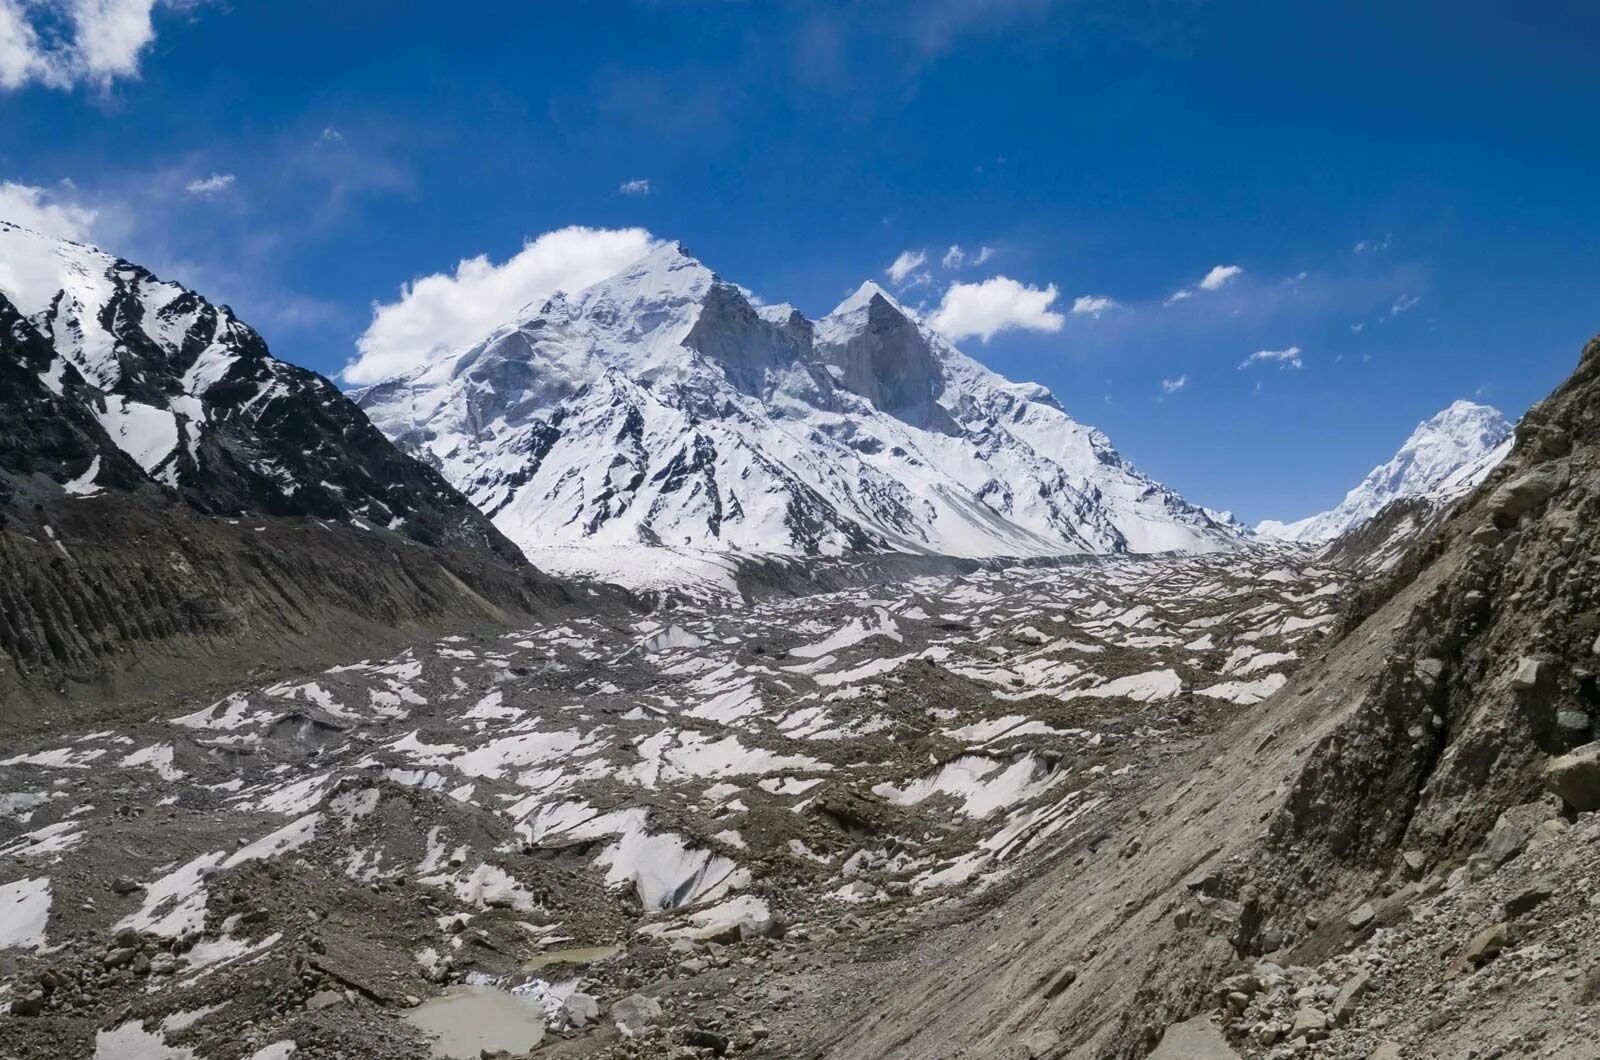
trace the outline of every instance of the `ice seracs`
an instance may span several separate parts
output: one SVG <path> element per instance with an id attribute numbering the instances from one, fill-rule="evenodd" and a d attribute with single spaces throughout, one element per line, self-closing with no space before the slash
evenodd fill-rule
<path id="1" fill-rule="evenodd" d="M 755 556 L 835 556 L 894 551 L 974 557 L 1217 550 L 1237 544 L 1243 528 L 1196 506 L 1135 470 L 1101 433 L 1075 422 L 1043 387 L 1006 380 L 961 353 L 875 284 L 865 283 L 831 313 L 814 322 L 788 304 L 762 305 L 672 243 L 663 243 L 617 275 L 579 292 L 557 295 L 469 348 L 354 393 L 357 402 L 389 437 L 437 467 L 539 565 L 644 586 L 695 579 L 729 585 L 739 558 Z"/>
<path id="2" fill-rule="evenodd" d="M 1419 425 L 1391 460 L 1375 468 L 1331 510 L 1290 523 L 1268 520 L 1257 525 L 1256 534 L 1273 540 L 1312 543 L 1332 540 L 1364 523 L 1395 501 L 1417 497 L 1440 505 L 1453 501 L 1480 484 L 1508 453 L 1512 442 L 1512 424 L 1495 408 L 1461 399 Z"/>

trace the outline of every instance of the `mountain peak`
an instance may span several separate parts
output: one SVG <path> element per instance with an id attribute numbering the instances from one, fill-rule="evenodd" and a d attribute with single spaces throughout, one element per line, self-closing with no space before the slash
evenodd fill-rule
<path id="1" fill-rule="evenodd" d="M 1389 461 L 1373 469 L 1334 509 L 1291 523 L 1266 520 L 1257 527 L 1257 533 L 1273 539 L 1306 542 L 1330 540 L 1365 522 L 1394 501 L 1409 498 L 1427 498 L 1442 503 L 1454 499 L 1481 482 L 1505 454 L 1514 427 L 1495 407 L 1466 400 L 1458 400 L 1419 424 Z"/>
<path id="2" fill-rule="evenodd" d="M 862 282 L 856 290 L 826 315 L 831 318 L 845 316 L 867 308 L 876 299 L 880 299 L 893 309 L 909 319 L 914 319 L 914 314 L 904 306 L 889 292 L 873 280 L 868 279 Z"/>
<path id="3" fill-rule="evenodd" d="M 688 254 L 679 241 L 668 241 L 657 244 L 633 263 L 608 279 L 599 282 L 582 293 L 580 301 L 590 303 L 602 297 L 636 300 L 694 301 L 699 299 L 717 278 L 716 274 L 696 258 Z"/>
<path id="4" fill-rule="evenodd" d="M 440 468 L 508 534 L 551 569 L 605 570 L 625 582 L 654 574 L 661 546 L 712 554 L 812 556 L 894 551 L 982 557 L 1220 549 L 1238 543 L 1238 533 L 1131 468 L 1099 433 L 1076 423 L 1040 387 L 1007 382 L 932 333 L 882 286 L 868 280 L 815 325 L 783 302 L 762 306 L 672 242 L 663 242 L 619 273 L 460 356 L 461 369 L 401 387 L 371 387 L 358 400 L 375 424 Z"/>

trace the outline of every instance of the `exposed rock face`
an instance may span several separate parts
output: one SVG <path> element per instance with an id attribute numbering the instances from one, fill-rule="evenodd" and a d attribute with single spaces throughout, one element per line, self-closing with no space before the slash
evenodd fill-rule
<path id="1" fill-rule="evenodd" d="M 1244 528 L 1190 503 L 1136 471 L 1101 433 L 1072 421 L 1044 388 L 1006 381 L 965 356 L 871 283 L 815 324 L 787 305 L 763 306 L 670 243 L 617 275 L 577 294 L 558 297 L 471 348 L 355 393 L 356 401 L 393 440 L 438 467 L 541 566 L 597 574 L 639 587 L 670 584 L 684 573 L 667 551 L 717 558 L 836 556 L 896 552 L 971 557 L 1217 550 L 1238 546 Z"/>
<path id="2" fill-rule="evenodd" d="M 519 552 L 436 471 L 401 452 L 324 378 L 271 357 L 261 338 L 228 310 L 125 261 L 0 222 L 0 691 L 6 727 L 38 722 L 35 707 L 75 711 L 89 702 L 116 709 L 224 681 L 260 665 L 345 654 L 359 644 L 386 645 L 436 622 L 487 624 L 563 601 L 564 592 L 529 568 Z"/>
<path id="3" fill-rule="evenodd" d="M 5 381 L 0 407 L 0 500 L 19 491 L 57 497 L 44 478 L 75 496 L 154 483 L 173 489 L 199 512 L 313 517 L 392 530 L 424 544 L 488 549 L 515 563 L 519 554 L 435 471 L 402 454 L 326 379 L 272 357 L 260 336 L 225 308 L 110 255 L 0 222 L 0 369 Z"/>

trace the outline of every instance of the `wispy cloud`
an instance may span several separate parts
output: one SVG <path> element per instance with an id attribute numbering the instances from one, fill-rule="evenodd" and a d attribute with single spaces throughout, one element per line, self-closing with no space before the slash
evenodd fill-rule
<path id="1" fill-rule="evenodd" d="M 1199 289 L 1206 291 L 1217 291 L 1241 274 L 1245 270 L 1239 265 L 1218 265 L 1213 267 L 1199 283 Z"/>
<path id="2" fill-rule="evenodd" d="M 653 188 L 650 179 L 639 178 L 625 181 L 619 185 L 618 192 L 623 195 L 641 197 L 651 195 Z"/>
<path id="3" fill-rule="evenodd" d="M 1390 247 L 1392 240 L 1392 235 L 1386 234 L 1380 239 L 1359 241 L 1354 244 L 1352 249 L 1355 254 L 1364 254 L 1382 252 Z"/>
<path id="4" fill-rule="evenodd" d="M 1240 370 L 1259 364 L 1276 364 L 1281 368 L 1292 368 L 1299 369 L 1303 367 L 1302 350 L 1299 346 L 1291 346 L 1280 350 L 1260 350 L 1247 357 L 1239 366 Z"/>
<path id="5" fill-rule="evenodd" d="M 1051 308 L 1058 297 L 1058 290 L 1053 283 L 1042 289 L 1027 285 L 1009 277 L 997 276 L 978 283 L 954 283 L 946 290 L 939 306 L 929 319 L 931 326 L 954 341 L 975 336 L 987 343 L 995 334 L 1010 330 L 1023 330 L 1046 333 L 1059 332 L 1066 321 L 1063 314 Z"/>
<path id="6" fill-rule="evenodd" d="M 1213 267 L 1194 285 L 1181 288 L 1175 291 L 1166 299 L 1165 304 L 1170 305 L 1189 299 L 1200 293 L 1207 293 L 1219 291 L 1243 273 L 1244 269 L 1237 265 L 1218 265 Z"/>
<path id="7" fill-rule="evenodd" d="M 207 197 L 220 194 L 232 188 L 236 181 L 235 175 L 231 173 L 223 174 L 215 173 L 210 176 L 189 181 L 183 188 L 188 195 Z"/>
<path id="8" fill-rule="evenodd" d="M 1421 297 L 1405 294 L 1399 297 L 1391 306 L 1387 315 L 1392 318 L 1413 308 L 1419 303 Z"/>
<path id="9" fill-rule="evenodd" d="M 1121 304 L 1109 296 L 1103 295 L 1086 295 L 1075 298 L 1070 311 L 1073 315 L 1085 315 L 1096 318 L 1109 311 L 1121 308 Z"/>
<path id="10" fill-rule="evenodd" d="M 1188 376 L 1185 374 L 1173 379 L 1163 379 L 1160 383 L 1163 393 L 1169 395 L 1174 394 L 1184 389 L 1188 381 Z"/>
<path id="11" fill-rule="evenodd" d="M 911 276 L 925 265 L 927 261 L 926 251 L 906 249 L 902 251 L 884 271 L 893 283 L 897 285 L 906 284 Z"/>
<path id="12" fill-rule="evenodd" d="M 959 245 L 951 245 L 942 256 L 940 264 L 946 270 L 955 270 L 963 268 L 980 266 L 990 260 L 994 254 L 994 249 L 989 246 L 980 246 L 976 252 L 969 252 Z"/>

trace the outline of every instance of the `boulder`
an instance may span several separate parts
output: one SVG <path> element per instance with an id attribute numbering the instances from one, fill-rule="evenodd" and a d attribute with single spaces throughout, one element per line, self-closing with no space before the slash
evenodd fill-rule
<path id="1" fill-rule="evenodd" d="M 1523 515 L 1541 506 L 1568 483 L 1569 472 L 1565 465 L 1548 465 L 1532 469 L 1507 481 L 1491 494 L 1488 505 L 1491 516 L 1499 527 L 1513 525 Z"/>
<path id="2" fill-rule="evenodd" d="M 1592 724 L 1591 717 L 1587 712 L 1569 709 L 1562 709 L 1557 712 L 1556 720 L 1558 732 L 1564 737 L 1569 739 L 1586 735 L 1590 731 Z"/>
<path id="3" fill-rule="evenodd" d="M 1404 1055 L 1399 1044 L 1392 1042 L 1382 1042 L 1369 1055 L 1368 1060 L 1403 1060 Z"/>
<path id="4" fill-rule="evenodd" d="M 1540 822 L 1551 816 L 1551 809 L 1543 803 L 1528 803 L 1509 808 L 1498 817 L 1480 854 L 1494 867 L 1498 868 L 1521 854 L 1525 849 L 1534 830 Z"/>
<path id="5" fill-rule="evenodd" d="M 713 1055 L 719 1057 L 726 1055 L 731 1043 L 728 1038 L 716 1032 L 702 1028 L 690 1028 L 685 1031 L 683 1037 L 684 1043 L 697 1049 L 710 1050 Z"/>
<path id="6" fill-rule="evenodd" d="M 342 993 L 332 990 L 323 990 L 314 994 L 306 1001 L 305 1006 L 309 1011 L 318 1011 L 330 1008 L 344 1003 L 345 999 Z"/>
<path id="7" fill-rule="evenodd" d="M 1485 929 L 1471 940 L 1463 954 L 1463 958 L 1469 966 L 1478 967 L 1498 957 L 1511 942 L 1512 938 L 1510 924 L 1502 922 Z"/>
<path id="8" fill-rule="evenodd" d="M 1546 787 L 1562 798 L 1564 802 L 1574 810 L 1585 812 L 1600 809 L 1600 742 L 1592 742 L 1551 760 L 1546 766 L 1544 776 Z"/>
<path id="9" fill-rule="evenodd" d="M 1370 986 L 1371 974 L 1364 969 L 1358 971 L 1342 985 L 1332 1004 L 1331 1015 L 1333 1024 L 1343 1025 L 1354 1011 L 1357 1002 L 1366 992 Z"/>
<path id="10" fill-rule="evenodd" d="M 1295 1013 L 1290 1032 L 1290 1038 L 1304 1037 L 1308 1040 L 1318 1040 L 1329 1028 L 1329 1017 L 1319 1009 L 1308 1007 L 1302 1007 Z"/>
<path id="11" fill-rule="evenodd" d="M 652 998 L 636 993 L 618 1001 L 612 1006 L 611 1015 L 613 1021 L 622 1035 L 628 1038 L 636 1037 L 662 1016 L 662 1009 L 660 1003 Z"/>
<path id="12" fill-rule="evenodd" d="M 1527 852 L 1531 854 L 1544 849 L 1558 840 L 1569 830 L 1570 826 L 1563 818 L 1557 817 L 1545 821 L 1535 828 L 1527 847 Z"/>
<path id="13" fill-rule="evenodd" d="M 1076 980 L 1078 972 L 1074 966 L 1066 966 L 1052 976 L 1045 987 L 1043 994 L 1045 999 L 1051 999 L 1061 994 Z"/>
<path id="14" fill-rule="evenodd" d="M 572 1027 L 583 1027 L 598 1020 L 600 1011 L 598 999 L 590 994 L 575 991 L 564 1000 L 562 1007 L 568 1022 Z"/>
<path id="15" fill-rule="evenodd" d="M 1555 891 L 1552 885 L 1546 881 L 1541 880 L 1531 883 L 1506 900 L 1504 906 L 1508 919 L 1517 919 L 1527 914 L 1554 895 Z"/>
<path id="16" fill-rule="evenodd" d="M 1551 671 L 1551 665 L 1548 660 L 1525 656 L 1520 658 L 1512 676 L 1512 687 L 1520 691 L 1528 691 L 1536 689 L 1548 679 Z"/>
<path id="17" fill-rule="evenodd" d="M 1371 926 L 1376 918 L 1377 913 L 1374 905 L 1370 902 L 1365 902 L 1350 913 L 1347 918 L 1347 925 L 1351 931 L 1362 931 Z"/>
<path id="18" fill-rule="evenodd" d="M 1205 1017 L 1197 1017 L 1184 1023 L 1175 1024 L 1168 1027 L 1156 1048 L 1146 1060 L 1240 1060 L 1239 1055 L 1228 1044 L 1220 1030 Z"/>

